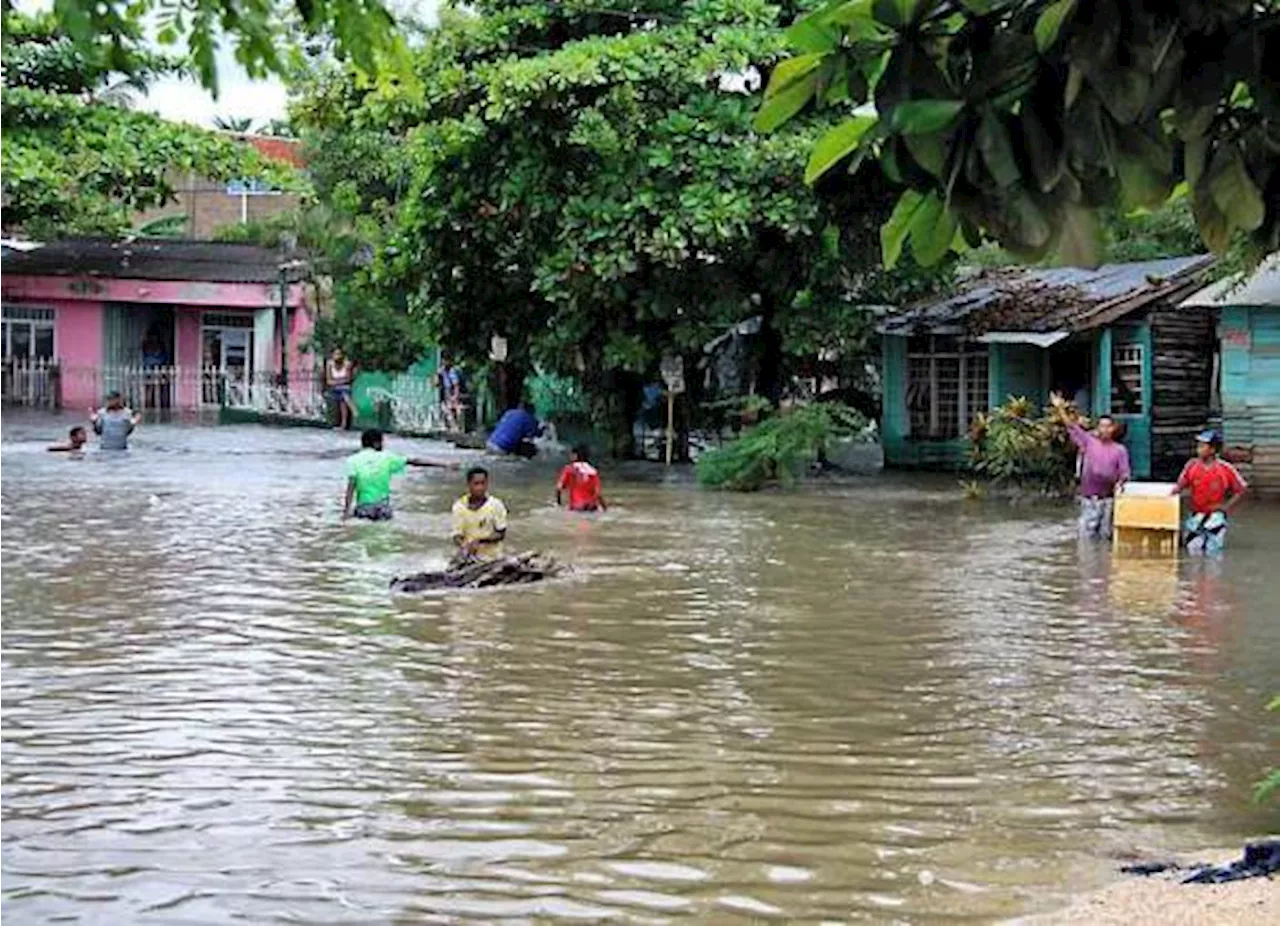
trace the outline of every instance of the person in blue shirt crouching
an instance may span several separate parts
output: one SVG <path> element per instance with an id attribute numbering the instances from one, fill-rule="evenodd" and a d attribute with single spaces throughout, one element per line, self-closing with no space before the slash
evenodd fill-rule
<path id="1" fill-rule="evenodd" d="M 533 411 L 533 405 L 527 401 L 507 411 L 500 418 L 489 437 L 486 446 L 490 452 L 506 455 L 513 455 L 528 459 L 537 455 L 537 448 L 534 441 L 544 430 Z"/>

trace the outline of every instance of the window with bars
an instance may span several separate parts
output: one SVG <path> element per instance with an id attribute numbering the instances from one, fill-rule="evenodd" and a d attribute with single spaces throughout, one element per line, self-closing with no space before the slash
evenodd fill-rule
<path id="1" fill-rule="evenodd" d="M 1143 405 L 1143 375 L 1144 359 L 1143 344 L 1119 344 L 1112 347 L 1111 382 L 1112 387 L 1111 402 L 1111 414 L 1142 414 L 1144 410 Z"/>
<path id="2" fill-rule="evenodd" d="M 0 336 L 4 359 L 33 360 L 53 360 L 55 353 L 55 310 L 50 308 L 3 305 L 0 326 Z"/>
<path id="3" fill-rule="evenodd" d="M 988 409 L 988 355 L 986 345 L 964 342 L 958 338 L 946 336 L 915 336 L 908 341 L 906 396 L 910 433 L 914 438 L 953 439 L 964 435 L 974 415 Z"/>

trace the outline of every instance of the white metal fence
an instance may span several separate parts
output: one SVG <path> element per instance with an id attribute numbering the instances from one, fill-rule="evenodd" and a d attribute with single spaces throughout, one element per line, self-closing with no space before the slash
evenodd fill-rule
<path id="1" fill-rule="evenodd" d="M 438 389 L 433 381 L 401 375 L 393 383 L 391 389 L 375 388 L 368 389 L 368 394 L 375 404 L 384 406 L 389 410 L 391 423 L 398 430 L 426 433 L 446 430 L 444 411 L 440 403 Z"/>
<path id="2" fill-rule="evenodd" d="M 331 403 L 322 383 L 308 371 L 290 377 L 286 386 L 275 372 L 245 375 L 242 371 L 211 367 L 109 365 L 88 367 L 64 366 L 48 359 L 12 359 L 4 362 L 0 383 L 4 403 L 31 407 L 60 408 L 81 404 L 96 406 L 108 392 L 119 391 L 129 406 L 139 411 L 189 411 L 222 407 L 320 421 L 328 419 Z M 389 388 L 370 388 L 367 394 L 380 421 L 399 430 L 429 432 L 444 430 L 444 419 L 435 383 L 425 378 L 402 375 L 393 379 Z"/>
<path id="3" fill-rule="evenodd" d="M 60 371 L 56 363 L 40 358 L 27 360 L 13 359 L 4 361 L 3 369 L 0 373 L 0 397 L 5 403 L 37 407 L 54 407 L 60 405 Z"/>

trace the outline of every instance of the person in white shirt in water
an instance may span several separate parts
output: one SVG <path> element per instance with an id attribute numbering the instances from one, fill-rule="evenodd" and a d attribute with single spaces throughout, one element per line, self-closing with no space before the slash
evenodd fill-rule
<path id="1" fill-rule="evenodd" d="M 142 416 L 126 407 L 122 395 L 117 391 L 111 391 L 106 397 L 104 408 L 90 410 L 90 419 L 94 433 L 99 436 L 99 447 L 103 450 L 128 450 L 128 438 L 142 420 Z"/>

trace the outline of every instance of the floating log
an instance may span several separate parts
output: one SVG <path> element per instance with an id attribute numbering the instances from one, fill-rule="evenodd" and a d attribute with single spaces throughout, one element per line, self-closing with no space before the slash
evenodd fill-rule
<path id="1" fill-rule="evenodd" d="M 391 591 L 403 593 L 416 593 L 444 589 L 471 589 L 507 585 L 526 584 L 557 576 L 565 570 L 552 556 L 536 551 L 527 551 L 522 553 L 493 560 L 454 561 L 443 571 L 424 572 L 391 579 Z"/>

